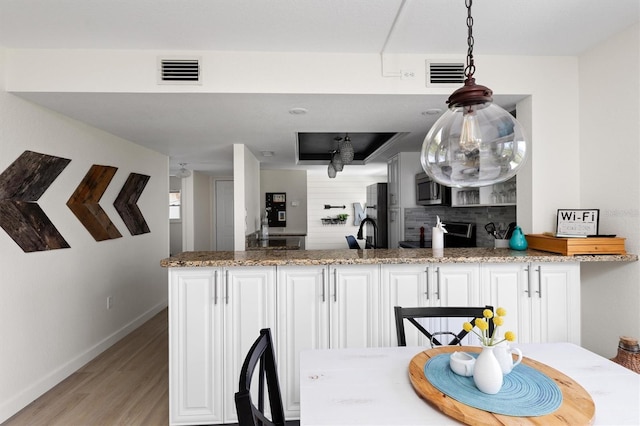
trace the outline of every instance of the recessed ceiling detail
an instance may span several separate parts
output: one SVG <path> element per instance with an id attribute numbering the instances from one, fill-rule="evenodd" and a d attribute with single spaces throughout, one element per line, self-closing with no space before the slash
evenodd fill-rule
<path id="1" fill-rule="evenodd" d="M 397 134 L 395 133 L 371 133 L 336 132 L 332 133 L 297 133 L 298 153 L 298 164 L 324 164 L 329 162 L 333 151 L 338 150 L 340 141 L 348 134 L 354 149 L 354 162 L 362 164 L 364 160 L 385 144 Z"/>

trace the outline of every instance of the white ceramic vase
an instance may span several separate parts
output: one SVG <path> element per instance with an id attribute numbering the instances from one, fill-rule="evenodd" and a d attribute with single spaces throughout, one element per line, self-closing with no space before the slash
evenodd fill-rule
<path id="1" fill-rule="evenodd" d="M 503 373 L 503 375 L 509 374 L 515 366 L 517 366 L 522 360 L 522 352 L 517 348 L 511 348 L 507 342 L 503 342 L 499 344 L 494 346 L 494 354 L 500 365 Z M 512 356 L 512 355 L 514 352 L 517 356 L 515 363 Z"/>
<path id="2" fill-rule="evenodd" d="M 474 368 L 473 378 L 476 386 L 481 392 L 489 394 L 495 394 L 499 392 L 503 383 L 503 375 L 501 367 L 494 353 L 494 346 L 482 346 L 483 348 L 476 361 Z"/>

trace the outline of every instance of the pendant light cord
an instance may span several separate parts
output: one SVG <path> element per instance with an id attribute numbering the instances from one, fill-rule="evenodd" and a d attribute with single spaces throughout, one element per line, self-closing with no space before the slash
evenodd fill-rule
<path id="1" fill-rule="evenodd" d="M 466 61 L 466 67 L 464 73 L 468 80 L 472 77 L 475 72 L 475 68 L 473 56 L 474 39 L 472 34 L 473 20 L 471 13 L 472 0 L 465 0 L 465 4 L 468 12 L 467 18 L 468 38 L 467 36 L 468 49 Z"/>

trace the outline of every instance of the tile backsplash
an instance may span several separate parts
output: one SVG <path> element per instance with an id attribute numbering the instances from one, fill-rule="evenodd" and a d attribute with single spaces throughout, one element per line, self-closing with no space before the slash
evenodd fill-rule
<path id="1" fill-rule="evenodd" d="M 420 226 L 425 226 L 425 239 L 431 240 L 431 229 L 435 224 L 437 215 L 444 222 L 466 222 L 475 223 L 476 227 L 476 243 L 478 247 L 494 247 L 494 238 L 485 231 L 484 226 L 489 222 L 493 222 L 498 229 L 505 229 L 509 223 L 516 221 L 516 206 L 469 207 L 459 208 L 436 206 L 431 207 L 427 207 L 405 208 L 405 240 L 410 241 L 419 241 Z"/>

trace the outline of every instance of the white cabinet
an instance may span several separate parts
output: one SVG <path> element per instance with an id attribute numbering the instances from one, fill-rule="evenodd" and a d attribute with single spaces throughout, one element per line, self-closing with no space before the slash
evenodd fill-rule
<path id="1" fill-rule="evenodd" d="M 379 347 L 379 265 L 346 265 L 344 266 L 286 266 L 278 267 L 278 318 L 277 351 L 278 363 L 285 416 L 289 418 L 298 416 L 300 408 L 299 389 L 299 354 L 301 350 L 314 349 L 358 347 Z"/>
<path id="2" fill-rule="evenodd" d="M 580 345 L 580 302 L 579 263 L 536 263 L 486 264 L 482 265 L 483 297 L 484 303 L 507 309 L 503 330 L 515 331 L 517 341 L 523 343 L 554 342 L 570 342 Z"/>
<path id="3" fill-rule="evenodd" d="M 419 152 L 400 152 L 388 160 L 388 165 L 387 169 L 388 175 L 388 203 L 389 209 L 388 222 L 388 248 L 398 248 L 398 242 L 404 240 L 404 209 L 410 207 L 417 207 L 415 196 L 415 175 L 423 171 L 421 165 Z"/>
<path id="4" fill-rule="evenodd" d="M 394 306 L 410 307 L 436 306 L 478 306 L 480 298 L 479 291 L 479 266 L 475 264 L 418 264 L 414 265 L 381 265 L 381 316 L 382 346 L 397 346 L 397 338 L 395 325 Z M 463 319 L 442 319 L 422 320 L 429 331 L 452 331 L 456 333 L 461 331 Z M 406 337 L 408 346 L 415 345 L 426 346 L 430 344 L 419 332 L 408 327 Z"/>
<path id="5" fill-rule="evenodd" d="M 451 203 L 452 207 L 466 207 L 485 206 L 489 205 L 494 206 L 505 206 L 516 205 L 517 197 L 517 187 L 516 176 L 506 181 L 487 186 L 476 188 L 452 188 L 451 193 Z"/>
<path id="6" fill-rule="evenodd" d="M 276 312 L 275 267 L 240 267 L 236 268 L 171 268 L 169 275 L 169 332 L 170 344 L 169 375 L 170 424 L 202 424 L 231 423 L 237 421 L 234 396 L 237 390 L 239 374 L 246 354 L 262 328 L 276 326 Z"/>
<path id="7" fill-rule="evenodd" d="M 400 208 L 390 208 L 388 214 L 387 218 L 388 222 L 388 249 L 395 249 L 399 248 L 399 243 L 401 240 L 401 235 L 404 235 L 401 228 L 403 224 L 400 220 Z"/>
<path id="8" fill-rule="evenodd" d="M 388 201 L 387 199 L 388 207 L 391 208 L 398 207 L 398 192 L 399 186 L 398 163 L 398 156 L 394 156 L 388 160 L 388 164 L 387 168 L 388 176 L 387 175 L 388 184 L 387 188 L 388 192 Z"/>

